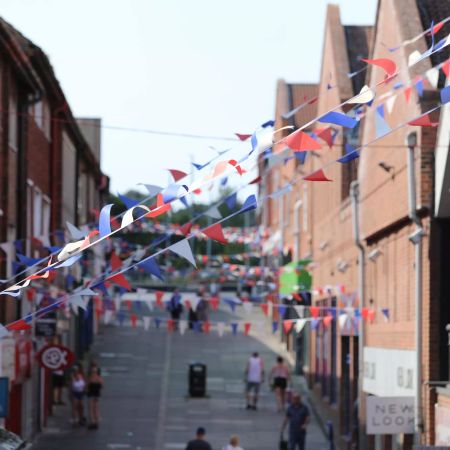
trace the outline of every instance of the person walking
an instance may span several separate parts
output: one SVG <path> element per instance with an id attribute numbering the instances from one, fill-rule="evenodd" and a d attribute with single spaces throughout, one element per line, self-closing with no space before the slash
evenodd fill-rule
<path id="1" fill-rule="evenodd" d="M 247 404 L 246 409 L 250 409 L 257 410 L 257 405 L 260 387 L 260 386 L 264 379 L 264 364 L 262 359 L 259 355 L 258 352 L 254 352 L 249 359 L 245 370 L 246 392 L 246 396 Z"/>
<path id="2" fill-rule="evenodd" d="M 244 450 L 243 448 L 239 446 L 239 437 L 236 435 L 234 435 L 230 437 L 230 439 L 229 444 L 223 447 L 222 450 Z"/>
<path id="3" fill-rule="evenodd" d="M 281 429 L 281 435 L 283 435 L 285 428 L 289 422 L 289 450 L 305 450 L 306 428 L 310 419 L 309 409 L 301 400 L 301 396 L 297 393 L 295 393 L 292 398 L 292 403 L 288 408 Z"/>
<path id="4" fill-rule="evenodd" d="M 276 364 L 272 368 L 270 374 L 270 383 L 274 390 L 276 398 L 278 412 L 284 411 L 285 407 L 286 395 L 286 390 L 288 386 L 291 382 L 291 374 L 289 368 L 281 356 L 278 356 Z"/>
<path id="5" fill-rule="evenodd" d="M 181 302 L 181 296 L 178 288 L 176 288 L 173 293 L 168 303 L 167 308 L 174 323 L 174 327 L 177 328 L 180 317 L 183 311 L 183 306 Z"/>
<path id="6" fill-rule="evenodd" d="M 77 423 L 80 425 L 86 425 L 86 419 L 84 415 L 84 399 L 86 387 L 86 383 L 83 368 L 81 364 L 77 363 L 74 367 L 73 372 L 71 376 L 71 389 L 72 411 L 72 419 L 73 423 Z"/>
<path id="7" fill-rule="evenodd" d="M 210 444 L 205 440 L 205 436 L 206 432 L 204 428 L 203 427 L 199 427 L 196 432 L 196 438 L 188 442 L 187 447 L 186 445 L 186 450 L 212 450 L 212 448 Z"/>
<path id="8" fill-rule="evenodd" d="M 101 395 L 101 391 L 104 383 L 102 377 L 100 376 L 99 369 L 98 365 L 92 365 L 89 375 L 87 387 L 87 393 L 89 408 L 89 414 L 90 424 L 87 429 L 98 429 L 99 425 L 100 416 L 99 409 L 99 399 Z"/>
<path id="9" fill-rule="evenodd" d="M 198 320 L 200 323 L 200 329 L 203 330 L 203 324 L 208 321 L 209 304 L 205 297 L 205 292 L 203 289 L 200 293 L 200 299 L 197 305 L 197 309 L 196 311 Z"/>

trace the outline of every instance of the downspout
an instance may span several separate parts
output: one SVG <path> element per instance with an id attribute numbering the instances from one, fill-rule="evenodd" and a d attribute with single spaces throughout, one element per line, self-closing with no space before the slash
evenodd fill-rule
<path id="1" fill-rule="evenodd" d="M 303 202 L 302 201 L 300 197 L 294 205 L 294 226 L 295 246 L 294 261 L 298 261 L 300 258 L 300 225 L 299 212 Z"/>
<path id="2" fill-rule="evenodd" d="M 407 167 L 408 165 L 408 186 L 409 208 L 409 217 L 412 222 L 416 224 L 416 229 L 409 237 L 410 241 L 414 244 L 415 248 L 415 312 L 416 316 L 415 327 L 415 346 L 416 350 L 415 373 L 415 421 L 416 443 L 420 445 L 423 430 L 422 413 L 422 364 L 422 267 L 422 240 L 424 232 L 420 218 L 417 214 L 416 193 L 415 163 L 414 159 L 417 142 L 417 134 L 413 132 L 408 134 L 407 138 L 408 156 Z"/>
<path id="3" fill-rule="evenodd" d="M 365 307 L 365 249 L 361 241 L 360 235 L 359 208 L 359 182 L 355 180 L 350 183 L 350 193 L 352 209 L 353 229 L 354 241 L 355 245 L 358 249 L 358 287 L 360 308 Z M 363 354 L 364 350 L 365 324 L 363 319 L 359 321 L 360 326 L 358 341 L 358 418 L 359 422 L 358 431 L 358 449 L 361 450 L 365 448 L 365 433 L 361 426 L 361 418 L 364 417 L 363 406 L 363 388 L 364 366 L 364 358 Z"/>

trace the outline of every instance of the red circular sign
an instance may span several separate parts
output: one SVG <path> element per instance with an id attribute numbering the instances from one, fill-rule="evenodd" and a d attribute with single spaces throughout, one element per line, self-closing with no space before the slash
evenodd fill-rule
<path id="1" fill-rule="evenodd" d="M 44 347 L 40 350 L 36 356 L 38 360 L 40 365 L 45 368 L 51 370 L 64 370 L 71 366 L 74 361 L 75 356 L 69 349 L 65 347 L 60 345 L 52 344 Z"/>

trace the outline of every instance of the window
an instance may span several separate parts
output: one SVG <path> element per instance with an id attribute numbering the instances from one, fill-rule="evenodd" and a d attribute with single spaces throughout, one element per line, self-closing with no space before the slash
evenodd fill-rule
<path id="1" fill-rule="evenodd" d="M 48 140 L 50 140 L 50 134 L 51 130 L 50 127 L 50 109 L 48 104 L 45 99 L 38 102 L 34 105 L 34 110 L 33 114 L 36 125 L 41 129 Z"/>
<path id="2" fill-rule="evenodd" d="M 50 227 L 51 204 L 51 200 L 48 196 L 44 195 L 42 201 L 42 235 L 45 239 L 49 239 Z"/>
<path id="3" fill-rule="evenodd" d="M 39 188 L 35 187 L 34 191 L 33 212 L 33 237 L 40 237 L 42 234 L 42 193 Z"/>
<path id="4" fill-rule="evenodd" d="M 13 84 L 11 84 L 10 97 L 9 95 L 8 106 L 9 111 L 8 118 L 8 141 L 10 148 L 16 151 L 18 150 L 18 102 L 17 87 Z"/>

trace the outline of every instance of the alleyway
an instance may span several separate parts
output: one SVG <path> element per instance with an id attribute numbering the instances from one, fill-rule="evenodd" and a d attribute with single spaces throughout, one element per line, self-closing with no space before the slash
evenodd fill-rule
<path id="1" fill-rule="evenodd" d="M 265 384 L 258 412 L 244 410 L 243 387 L 243 373 L 245 362 L 250 352 L 259 351 L 269 367 L 276 356 L 272 349 L 253 336 L 247 337 L 240 333 L 236 337 L 229 334 L 220 339 L 214 330 L 210 335 L 196 334 L 188 331 L 183 337 L 178 334 L 170 335 L 164 330 L 152 329 L 146 332 L 142 328 L 134 329 L 126 327 L 106 327 L 97 338 L 92 355 L 100 361 L 106 386 L 101 406 L 103 421 L 99 431 L 90 431 L 85 428 L 73 428 L 69 423 L 69 407 L 57 407 L 55 415 L 46 431 L 34 446 L 32 450 L 90 450 L 117 449 L 144 450 L 183 449 L 198 426 L 205 426 L 207 437 L 215 449 L 221 449 L 231 434 L 237 433 L 245 450 L 277 450 L 279 430 L 283 415 L 276 413 L 273 395 Z M 187 399 L 187 365 L 193 361 L 200 361 L 208 364 L 208 399 Z M 307 449 L 326 450 L 325 439 L 313 416 L 309 429 Z M 226 320 L 229 313 L 219 312 L 214 314 L 213 321 L 221 316 Z M 275 345 L 275 339 L 268 337 L 271 346 Z"/>

